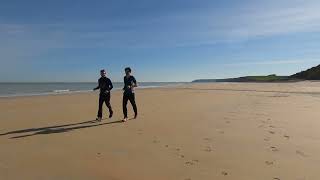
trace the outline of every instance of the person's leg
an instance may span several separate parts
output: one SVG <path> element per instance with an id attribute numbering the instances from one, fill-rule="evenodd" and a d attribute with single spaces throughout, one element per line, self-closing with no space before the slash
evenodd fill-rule
<path id="1" fill-rule="evenodd" d="M 131 104 L 132 104 L 133 109 L 135 114 L 135 118 L 137 118 L 138 112 L 137 113 L 137 108 L 135 100 L 135 95 L 136 94 L 132 93 L 129 99 Z"/>
<path id="2" fill-rule="evenodd" d="M 113 112 L 112 107 L 110 101 L 111 97 L 110 93 L 106 95 L 105 103 L 109 110 L 109 117 L 110 119 L 113 115 Z"/>
<path id="3" fill-rule="evenodd" d="M 102 118 L 102 108 L 104 100 L 102 96 L 99 96 L 99 104 L 97 117 L 100 118 Z"/>
<path id="4" fill-rule="evenodd" d="M 128 117 L 127 112 L 127 104 L 129 99 L 127 94 L 126 96 L 124 93 L 123 98 L 123 110 L 124 118 L 126 119 Z"/>

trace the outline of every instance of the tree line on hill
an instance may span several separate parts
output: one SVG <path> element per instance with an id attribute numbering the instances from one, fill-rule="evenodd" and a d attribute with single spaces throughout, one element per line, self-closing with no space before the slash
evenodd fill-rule
<path id="1" fill-rule="evenodd" d="M 320 80 L 320 65 L 318 65 L 318 66 L 310 68 L 310 69 L 294 74 L 290 76 L 278 76 L 274 74 L 265 76 L 247 76 L 235 78 L 219 79 L 200 79 L 192 81 L 194 82 L 290 82 L 308 80 Z"/>

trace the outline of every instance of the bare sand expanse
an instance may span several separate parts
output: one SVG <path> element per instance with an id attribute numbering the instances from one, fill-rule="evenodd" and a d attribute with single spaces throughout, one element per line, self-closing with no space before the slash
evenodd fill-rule
<path id="1" fill-rule="evenodd" d="M 276 84 L 232 83 L 186 85 L 174 88 L 146 89 L 137 90 L 137 99 L 140 115 L 138 119 L 123 123 L 118 123 L 122 116 L 120 91 L 113 92 L 112 101 L 116 117 L 99 123 L 90 122 L 95 118 L 97 108 L 97 93 L 50 96 L 7 98 L 0 98 L 0 180 L 117 180 L 280 180 L 320 180 L 320 83 L 314 82 Z"/>

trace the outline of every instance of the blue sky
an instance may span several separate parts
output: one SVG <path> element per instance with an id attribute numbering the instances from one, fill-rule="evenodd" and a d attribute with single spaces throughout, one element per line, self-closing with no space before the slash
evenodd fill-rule
<path id="1" fill-rule="evenodd" d="M 79 0 L 75 1 L 67 0 L 30 0 L 26 1 L 10 0 L 3 0 L 0 7 L 0 81 L 96 81 L 99 69 L 106 68 L 113 81 L 121 81 L 124 67 L 131 66 L 137 79 L 141 81 L 189 81 L 200 78 L 223 78 L 247 75 L 256 75 L 271 74 L 288 75 L 315 65 L 320 64 L 320 0 L 270 0 L 266 1 L 250 0 L 203 0 L 199 1 L 183 0 L 90 0 Z"/>

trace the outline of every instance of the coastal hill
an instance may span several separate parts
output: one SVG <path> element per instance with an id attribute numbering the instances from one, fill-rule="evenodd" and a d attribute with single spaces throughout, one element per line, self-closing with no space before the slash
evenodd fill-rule
<path id="1" fill-rule="evenodd" d="M 279 76 L 272 74 L 273 75 L 263 76 L 248 76 L 235 78 L 219 79 L 202 79 L 194 80 L 193 82 L 197 83 L 206 82 L 287 82 L 292 80 L 290 77 L 286 76 Z"/>
<path id="2" fill-rule="evenodd" d="M 309 80 L 320 80 L 320 65 L 317 65 L 319 66 L 313 67 L 305 71 L 300 72 L 295 74 L 289 77 L 292 78 L 298 79 Z"/>
<path id="3" fill-rule="evenodd" d="M 219 79 L 202 79 L 194 80 L 193 82 L 197 83 L 206 82 L 292 82 L 306 80 L 320 80 L 320 65 L 316 66 L 305 71 L 300 72 L 290 76 L 278 76 L 274 74 L 265 76 L 247 76 L 235 78 Z"/>

